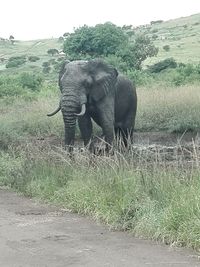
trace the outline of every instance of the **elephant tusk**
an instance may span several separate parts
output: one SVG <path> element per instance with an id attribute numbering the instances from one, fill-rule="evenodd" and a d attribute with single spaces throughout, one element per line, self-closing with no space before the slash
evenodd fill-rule
<path id="1" fill-rule="evenodd" d="M 76 116 L 83 116 L 85 114 L 86 110 L 86 105 L 84 104 L 82 104 L 81 108 L 81 112 L 79 113 L 75 113 Z"/>
<path id="2" fill-rule="evenodd" d="M 59 112 L 61 108 L 60 104 L 59 106 L 54 112 L 46 114 L 48 115 L 46 116 L 50 116 L 49 117 L 54 115 L 58 112 Z"/>

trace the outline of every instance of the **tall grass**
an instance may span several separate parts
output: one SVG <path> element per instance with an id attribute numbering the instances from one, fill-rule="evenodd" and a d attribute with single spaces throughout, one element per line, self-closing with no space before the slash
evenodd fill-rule
<path id="1" fill-rule="evenodd" d="M 162 88 L 154 87 L 150 89 L 140 87 L 137 89 L 138 97 L 138 109 L 136 119 L 136 131 L 157 131 L 164 130 L 170 132 L 182 132 L 190 130 L 197 131 L 200 129 L 200 108 L 200 91 L 198 85 L 189 85 L 191 86 L 186 86 L 171 88 Z M 42 88 L 41 92 L 29 98 L 22 96 L 15 99 L 11 98 L 4 98 L 0 99 L 0 146 L 5 147 L 12 143 L 21 142 L 32 137 L 43 138 L 53 135 L 61 139 L 63 139 L 64 130 L 62 117 L 60 113 L 51 118 L 47 118 L 46 114 L 53 110 L 57 107 L 59 100 L 59 96 L 52 87 L 48 85 Z"/>
<path id="2" fill-rule="evenodd" d="M 26 144 L 18 150 L 11 148 L 9 153 L 1 153 L 0 162 L 0 184 L 6 186 L 12 187 L 28 196 L 37 197 L 49 201 L 76 212 L 92 216 L 95 220 L 103 222 L 116 229 L 128 230 L 137 236 L 158 240 L 170 244 L 192 247 L 196 249 L 200 249 L 200 173 L 198 168 L 200 156 L 199 152 L 195 146 L 190 160 L 182 159 L 177 166 L 168 161 L 148 161 L 144 158 L 139 157 L 136 151 L 127 152 L 127 154 L 121 154 L 117 152 L 112 156 L 108 157 L 104 156 L 98 157 L 85 153 L 74 153 L 74 159 L 70 159 L 66 153 L 58 148 L 53 150 L 49 147 L 37 147 L 31 144 Z"/>
<path id="3" fill-rule="evenodd" d="M 165 88 L 155 87 L 152 89 L 138 88 L 138 112 L 136 122 L 136 129 L 144 131 L 151 130 L 164 130 L 170 132 L 183 132 L 189 130 L 194 131 L 200 129 L 200 108 L 199 110 L 200 102 L 200 91 L 198 85 L 191 85 L 187 86 L 184 86 L 172 88 Z"/>

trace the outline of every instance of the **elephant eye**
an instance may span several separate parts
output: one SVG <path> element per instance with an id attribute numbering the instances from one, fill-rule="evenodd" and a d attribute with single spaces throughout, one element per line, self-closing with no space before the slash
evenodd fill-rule
<path id="1" fill-rule="evenodd" d="M 83 81 L 83 86 L 86 88 L 90 88 L 92 84 L 92 80 L 88 79 Z"/>

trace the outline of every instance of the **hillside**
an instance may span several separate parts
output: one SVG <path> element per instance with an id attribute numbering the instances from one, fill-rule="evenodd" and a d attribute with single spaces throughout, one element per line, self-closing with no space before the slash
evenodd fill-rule
<path id="1" fill-rule="evenodd" d="M 186 63 L 198 63 L 199 59 L 198 55 L 200 54 L 200 14 L 195 14 L 195 15 L 180 18 L 163 22 L 153 23 L 146 25 L 142 25 L 134 29 L 135 32 L 140 33 L 144 33 L 148 35 L 153 41 L 158 48 L 159 46 L 159 51 L 158 56 L 147 59 L 144 63 L 144 65 L 149 65 L 159 61 L 166 58 L 173 57 L 176 61 Z M 25 55 L 26 57 L 31 56 L 37 56 L 41 59 L 36 62 L 31 62 L 27 61 L 27 63 L 19 68 L 21 70 L 36 69 L 40 69 L 43 63 L 55 57 L 53 57 L 47 54 L 47 50 L 53 48 L 57 48 L 60 52 L 62 49 L 62 43 L 57 39 L 49 39 L 26 41 L 16 41 L 13 45 L 9 41 L 5 41 L 0 38 L 0 70 L 6 70 L 5 67 L 7 60 L 12 56 L 18 56 Z M 164 45 L 169 47 L 169 52 L 163 49 Z M 7 71 L 11 72 L 14 70 L 8 70 Z"/>
<path id="2" fill-rule="evenodd" d="M 23 56 L 24 54 L 27 58 L 30 56 L 37 56 L 41 59 L 36 62 L 28 62 L 24 65 L 19 68 L 21 69 L 34 68 L 41 67 L 43 62 L 45 62 L 53 58 L 49 55 L 47 53 L 48 49 L 50 49 L 54 48 L 58 50 L 62 50 L 62 42 L 59 42 L 58 39 L 41 39 L 43 40 L 22 41 L 17 41 L 12 44 L 8 41 L 1 41 L 0 39 L 0 70 L 5 70 L 5 66 L 7 61 L 10 57 L 19 56 Z M 11 71 L 13 70 L 8 70 Z"/>
<path id="3" fill-rule="evenodd" d="M 147 34 L 154 40 L 154 44 L 159 48 L 159 52 L 157 56 L 146 60 L 145 64 L 151 64 L 161 60 L 170 57 L 174 57 L 175 61 L 186 63 L 199 63 L 200 45 L 200 14 L 196 14 L 191 16 L 179 18 L 174 20 L 170 20 L 165 22 L 149 25 L 139 27 L 137 31 L 145 32 Z M 170 47 L 170 51 L 166 51 L 162 48 L 167 45 Z"/>

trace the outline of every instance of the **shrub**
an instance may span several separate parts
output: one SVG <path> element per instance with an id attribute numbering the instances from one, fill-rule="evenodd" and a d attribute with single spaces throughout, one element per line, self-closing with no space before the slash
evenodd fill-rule
<path id="1" fill-rule="evenodd" d="M 153 73 L 158 73 L 168 68 L 176 68 L 177 66 L 177 64 L 175 60 L 173 59 L 175 58 L 168 58 L 166 59 L 154 64 L 154 65 L 149 66 L 148 70 Z"/>
<path id="2" fill-rule="evenodd" d="M 28 88 L 34 91 L 38 91 L 40 88 L 43 82 L 43 80 L 41 76 L 39 75 L 32 74 L 28 73 L 23 73 L 22 75 L 21 73 L 20 80 L 21 84 L 23 88 Z"/>
<path id="3" fill-rule="evenodd" d="M 165 45 L 164 44 L 163 49 L 168 52 L 170 50 L 170 46 L 169 45 Z"/>
<path id="4" fill-rule="evenodd" d="M 51 71 L 51 67 L 49 66 L 47 66 L 43 68 L 43 73 L 47 74 L 48 73 Z"/>
<path id="5" fill-rule="evenodd" d="M 15 57 L 10 57 L 7 64 L 6 63 L 6 68 L 10 68 L 17 67 L 23 65 L 26 61 L 26 57 L 24 56 L 17 56 Z"/>
<path id="6" fill-rule="evenodd" d="M 42 67 L 44 67 L 45 68 L 50 66 L 50 62 L 43 62 Z"/>
<path id="7" fill-rule="evenodd" d="M 128 70 L 126 73 L 126 74 L 130 80 L 132 80 L 136 85 L 137 86 L 145 86 L 149 85 L 148 86 L 153 83 L 154 79 L 154 77 L 147 72 L 142 70 Z"/>
<path id="8" fill-rule="evenodd" d="M 29 56 L 28 59 L 30 62 L 35 62 L 41 59 L 37 56 Z"/>
<path id="9" fill-rule="evenodd" d="M 25 91 L 20 84 L 17 76 L 6 76 L 2 75 L 0 78 L 0 98 L 4 97 L 13 96 L 17 96 L 22 95 L 26 92 Z"/>
<path id="10" fill-rule="evenodd" d="M 158 39 L 158 35 L 157 34 L 153 34 L 152 37 L 153 41 L 154 40 Z"/>

